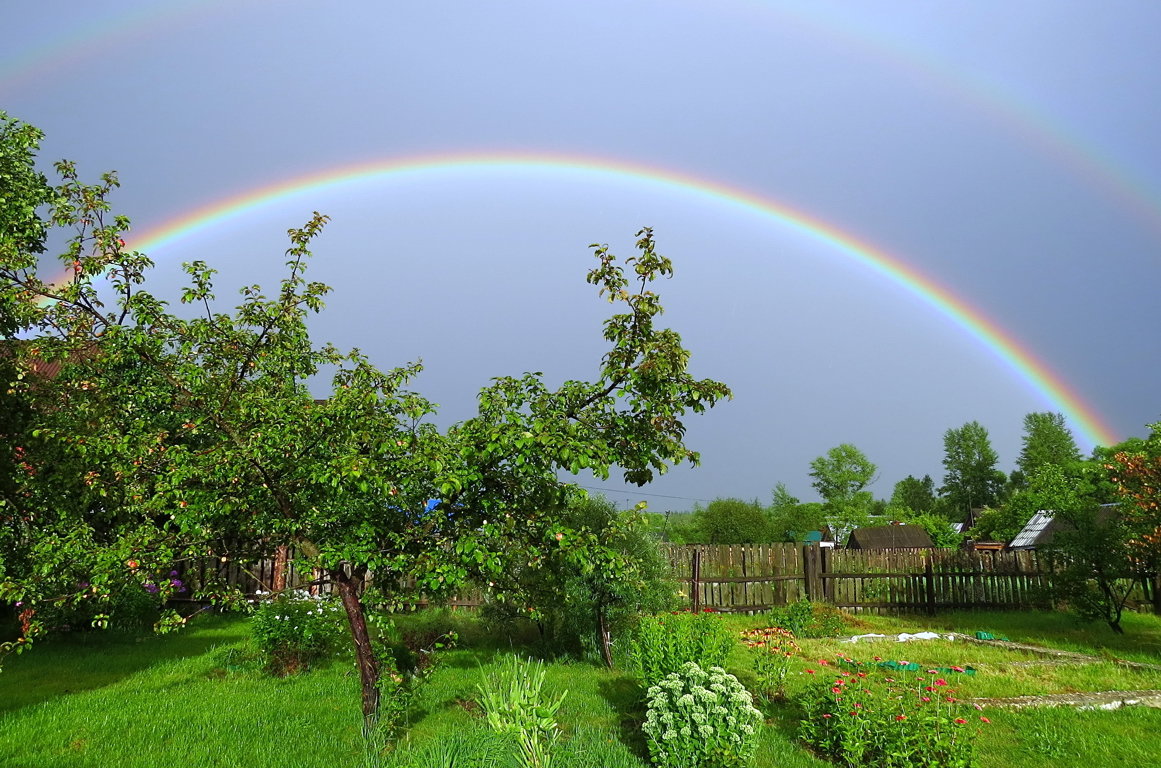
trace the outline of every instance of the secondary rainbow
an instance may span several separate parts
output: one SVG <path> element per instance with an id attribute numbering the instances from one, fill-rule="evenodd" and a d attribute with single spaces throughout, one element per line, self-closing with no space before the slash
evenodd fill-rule
<path id="1" fill-rule="evenodd" d="M 680 191 L 702 200 L 741 208 L 831 247 L 850 260 L 900 286 L 951 321 L 981 343 L 1012 372 L 1065 415 L 1077 430 L 1079 439 L 1093 445 L 1111 445 L 1118 441 L 1113 430 L 1054 372 L 995 323 L 915 267 L 826 222 L 756 192 L 671 170 L 618 159 L 565 155 L 489 152 L 389 158 L 296 176 L 199 207 L 131 237 L 129 246 L 153 254 L 195 233 L 245 216 L 253 211 L 353 184 L 375 180 L 402 180 L 409 176 L 428 176 L 440 173 L 497 172 L 541 169 L 562 176 L 576 174 L 594 179 L 628 181 Z"/>

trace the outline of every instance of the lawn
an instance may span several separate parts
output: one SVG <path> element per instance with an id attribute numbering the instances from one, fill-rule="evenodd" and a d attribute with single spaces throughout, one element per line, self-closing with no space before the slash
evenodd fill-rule
<path id="1" fill-rule="evenodd" d="M 344 652 L 306 673 L 284 678 L 267 677 L 251 657 L 245 618 L 206 615 L 185 632 L 169 636 L 81 633 L 45 641 L 23 656 L 9 658 L 0 677 L 0 765 L 24 768 L 116 765 L 120 768 L 168 766 L 176 760 L 199 766 L 325 766 L 337 768 L 368 765 L 358 714 L 358 681 Z M 852 620 L 849 633 L 954 630 L 969 634 L 978 629 L 1005 634 L 1013 640 L 1099 656 L 1093 663 L 1044 663 L 1041 656 L 956 641 L 842 643 L 837 638 L 801 639 L 802 655 L 793 660 L 787 686 L 791 698 L 811 683 L 806 669 L 827 670 L 839 654 L 870 663 L 876 657 L 937 667 L 974 666 L 976 675 L 956 674 L 951 681 L 961 698 L 1100 690 L 1161 688 L 1161 673 L 1118 666 L 1116 658 L 1161 664 L 1161 621 L 1151 616 L 1128 616 L 1125 636 L 1116 636 L 1100 625 L 1080 625 L 1062 613 L 968 613 L 930 618 L 869 617 Z M 477 686 L 506 653 L 534 654 L 533 635 L 503 636 L 485 631 L 470 615 L 436 613 L 410 620 L 460 631 L 459 647 L 440 653 L 440 664 L 414 700 L 405 737 L 383 761 L 383 766 L 508 765 L 463 760 L 464 756 L 506 755 L 505 746 L 486 730 L 477 703 Z M 1111 712 L 1040 708 L 1020 711 L 990 708 L 990 725 L 981 725 L 977 751 L 982 768 L 1020 763 L 1022 767 L 1161 763 L 1161 746 L 1153 736 L 1161 727 L 1161 709 L 1129 708 Z M 629 672 L 606 670 L 586 661 L 558 660 L 547 665 L 546 687 L 552 692 L 569 691 L 558 716 L 564 733 L 557 766 L 643 767 L 648 764 L 641 731 L 641 689 Z M 792 702 L 765 704 L 767 719 L 755 768 L 826 766 L 795 742 L 798 711 Z M 744 682 L 754 680 L 741 644 L 726 665 Z M 763 625 L 763 617 L 728 617 L 737 630 Z"/>

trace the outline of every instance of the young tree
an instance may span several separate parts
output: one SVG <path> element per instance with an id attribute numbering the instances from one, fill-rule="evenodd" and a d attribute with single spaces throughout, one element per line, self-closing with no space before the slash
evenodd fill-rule
<path id="1" fill-rule="evenodd" d="M 875 480 L 877 468 L 861 451 L 851 444 L 841 444 L 811 462 L 812 485 L 823 498 L 830 521 L 839 532 L 844 533 L 867 523 L 873 499 L 872 494 L 864 489 Z M 841 536 L 836 534 L 836 540 L 841 540 Z"/>
<path id="2" fill-rule="evenodd" d="M 1070 476 L 1058 465 L 1046 464 L 1035 472 L 1027 495 L 1033 499 L 1032 507 L 1050 511 L 1064 525 L 1057 529 L 1044 551 L 1054 564 L 1053 588 L 1057 596 L 1067 602 L 1072 611 L 1085 620 L 1104 620 L 1115 633 L 1124 633 L 1120 623 L 1128 598 L 1151 570 L 1149 561 L 1137 557 L 1133 544 L 1137 539 L 1130 520 L 1119 509 L 1102 507 L 1093 500 L 1090 488 L 1075 476 Z"/>
<path id="3" fill-rule="evenodd" d="M 987 430 L 977 422 L 972 421 L 957 429 L 949 429 L 944 436 L 945 455 L 943 462 L 945 469 L 944 481 L 940 491 L 948 503 L 949 513 L 954 515 L 956 519 L 962 519 L 974 508 L 997 505 L 1006 476 L 996 468 L 998 456 L 991 446 Z"/>
<path id="4" fill-rule="evenodd" d="M 1034 412 L 1025 415 L 1023 445 L 1017 464 L 1017 470 L 1013 474 L 1026 479 L 1035 471 L 1046 464 L 1066 466 L 1080 460 L 1081 455 L 1071 432 L 1066 425 L 1062 414 L 1050 412 Z"/>
<path id="5" fill-rule="evenodd" d="M 931 513 L 935 511 L 938 503 L 935 493 L 934 482 L 930 476 L 926 475 L 920 480 L 910 475 L 895 484 L 889 504 L 890 508 L 901 508 L 909 510 L 914 514 Z"/>
<path id="6" fill-rule="evenodd" d="M 217 311 L 211 269 L 201 262 L 185 265 L 189 281 L 181 302 L 201 312 L 182 317 L 146 288 L 149 258 L 124 249 L 125 218 L 110 216 L 106 196 L 117 180 L 110 175 L 97 187 L 81 184 L 70 164 L 58 166 L 65 179 L 55 219 L 77 231 L 63 259 L 71 278 L 57 286 L 41 278 L 33 254 L 6 252 L 0 267 L 3 295 L 18 306 L 33 343 L 21 347 L 18 362 L 28 374 L 44 361 L 61 366 L 61 376 L 22 389 L 37 405 L 43 454 L 31 459 L 40 468 L 53 461 L 81 479 L 99 508 L 99 522 L 78 505 L 56 508 L 33 492 L 16 512 L 34 519 L 19 544 L 34 554 L 27 570 L 3 572 L 0 598 L 36 607 L 62 600 L 107 599 L 111 585 L 140 583 L 180 559 L 208 556 L 225 561 L 267 556 L 277 544 L 293 543 L 307 565 L 333 583 L 346 610 L 361 681 L 364 719 L 372 727 L 379 707 L 379 659 L 366 621 L 365 588 L 374 587 L 379 599 L 397 604 L 416 598 L 402 588 L 406 578 L 427 597 L 448 594 L 476 573 L 485 579 L 503 574 L 507 557 L 538 564 L 554 551 L 585 546 L 585 537 L 563 523 L 557 513 L 580 491 L 558 480 L 558 473 L 591 471 L 604 478 L 619 465 L 627 482 L 645 483 L 674 463 L 699 459 L 684 443 L 686 413 L 700 412 L 730 394 L 722 383 L 688 374 L 689 353 L 676 333 L 656 325 L 663 308 L 650 283 L 673 273 L 670 261 L 657 253 L 650 229 L 641 230 L 628 275 L 605 246 L 593 246 L 598 264 L 587 277 L 603 297 L 624 308 L 604 323 L 607 350 L 592 381 L 570 381 L 550 389 L 538 373 L 497 379 L 479 393 L 479 415 L 440 431 L 428 420 L 435 406 L 407 388 L 419 365 L 380 371 L 363 354 L 311 343 L 306 320 L 321 309 L 328 287 L 305 279 L 310 244 L 326 221 L 317 213 L 305 227 L 290 232 L 286 279 L 269 298 L 258 286 L 246 286 L 234 312 Z M 320 402 L 305 386 L 324 366 L 335 367 L 331 396 Z M 39 577 L 67 560 L 71 577 L 49 585 Z"/>

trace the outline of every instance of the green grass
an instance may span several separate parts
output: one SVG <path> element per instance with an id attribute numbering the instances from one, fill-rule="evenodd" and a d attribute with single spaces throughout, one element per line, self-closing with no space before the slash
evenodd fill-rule
<path id="1" fill-rule="evenodd" d="M 303 675 L 274 679 L 243 659 L 248 636 L 244 619 L 212 616 L 199 619 L 188 631 L 164 637 L 85 633 L 42 642 L 29 653 L 7 659 L 0 680 L 0 765 L 24 768 L 106 766 L 153 768 L 178 761 L 199 766 L 291 767 L 368 765 L 358 715 L 358 682 L 349 659 L 341 654 Z M 1113 657 L 1161 664 L 1161 621 L 1151 616 L 1127 616 L 1126 635 L 1118 637 L 1099 625 L 1084 626 L 1061 614 L 988 614 L 927 617 L 859 617 L 849 633 L 982 629 L 1007 635 L 1013 640 L 1097 655 L 1106 660 L 1092 664 L 1044 665 L 1035 654 L 949 641 L 841 643 L 834 639 L 800 640 L 805 657 L 794 660 L 788 692 L 801 691 L 813 677 L 805 669 L 827 670 L 817 662 L 843 653 L 868 662 L 875 656 L 936 666 L 975 666 L 978 675 L 949 678 L 961 698 L 1093 690 L 1161 688 L 1161 673 L 1115 666 Z M 442 654 L 442 663 L 414 701 L 406 735 L 384 767 L 508 765 L 505 746 L 485 729 L 475 702 L 477 684 L 504 653 L 535 653 L 534 637 L 526 633 L 502 635 L 486 632 L 477 621 L 435 612 L 403 621 L 437 630 L 456 623 L 461 636 L 460 647 Z M 1134 708 L 1111 712 L 1081 712 L 1068 709 L 986 710 L 992 724 L 979 726 L 980 766 L 1086 766 L 1090 764 L 1155 764 L 1161 761 L 1161 746 L 1153 736 L 1161 726 L 1161 710 Z M 558 759 L 561 767 L 643 768 L 648 764 L 641 734 L 640 689 L 632 675 L 577 661 L 548 663 L 546 692 L 569 691 L 559 717 L 565 737 Z M 768 720 L 755 768 L 828 766 L 796 744 L 797 713 L 792 703 L 766 705 Z M 741 644 L 726 665 L 744 681 L 753 679 Z M 729 617 L 738 630 L 764 624 L 762 617 Z"/>

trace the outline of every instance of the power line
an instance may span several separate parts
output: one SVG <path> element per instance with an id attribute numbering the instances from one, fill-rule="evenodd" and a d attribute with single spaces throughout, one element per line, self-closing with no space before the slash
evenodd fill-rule
<path id="1" fill-rule="evenodd" d="M 693 497 L 687 497 L 635 491 L 631 492 L 623 489 L 611 489 L 575 484 L 576 485 L 587 490 L 594 490 L 603 492 L 614 495 L 621 495 L 632 496 L 639 495 L 681 500 L 697 501 L 709 503 L 713 500 Z"/>

